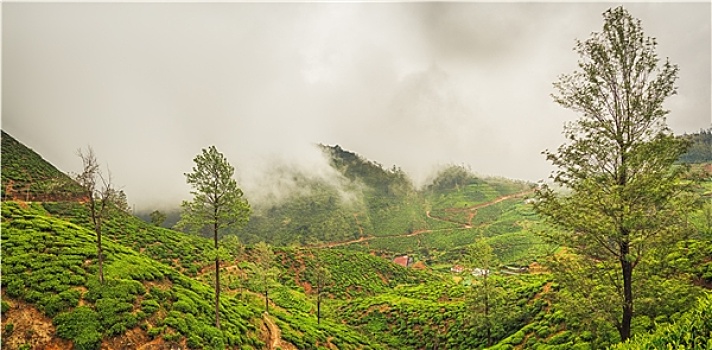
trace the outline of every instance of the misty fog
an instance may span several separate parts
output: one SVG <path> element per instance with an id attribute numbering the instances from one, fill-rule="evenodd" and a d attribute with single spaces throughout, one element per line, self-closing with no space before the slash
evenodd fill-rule
<path id="1" fill-rule="evenodd" d="M 573 49 L 576 39 L 584 40 L 602 27 L 602 13 L 614 3 L 455 3 L 6 3 L 2 5 L 2 128 L 65 172 L 77 172 L 82 164 L 74 151 L 91 144 L 101 162 L 109 166 L 115 182 L 138 210 L 175 207 L 190 194 L 184 178 L 200 150 L 214 144 L 236 168 L 238 182 L 249 201 L 282 200 L 300 188 L 279 174 L 292 172 L 342 187 L 344 179 L 330 167 L 316 144 L 338 145 L 385 166 L 399 165 L 420 186 L 437 168 L 450 164 L 468 165 L 475 173 L 532 181 L 547 178 L 552 169 L 540 152 L 562 144 L 562 125 L 577 115 L 556 105 L 549 96 L 559 75 L 573 72 L 579 59 Z M 694 132 L 711 125 L 710 3 L 633 3 L 625 5 L 633 16 L 641 19 L 645 33 L 658 39 L 658 55 L 680 66 L 678 94 L 667 101 L 669 124 L 675 133 Z"/>

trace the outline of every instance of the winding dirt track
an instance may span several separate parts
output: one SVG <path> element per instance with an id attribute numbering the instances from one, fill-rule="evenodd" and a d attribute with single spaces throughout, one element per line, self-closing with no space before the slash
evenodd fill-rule
<path id="1" fill-rule="evenodd" d="M 270 350 L 282 349 L 283 350 L 299 350 L 292 343 L 283 340 L 281 336 L 281 332 L 280 328 L 276 325 L 267 312 L 263 313 L 263 319 L 268 331 L 268 341 L 265 347 Z"/>
<path id="2" fill-rule="evenodd" d="M 272 350 L 277 349 L 282 347 L 281 336 L 281 331 L 279 327 L 271 320 L 266 312 L 263 315 L 263 319 L 268 329 L 269 335 L 269 342 L 267 345 L 268 349 Z"/>
<path id="3" fill-rule="evenodd" d="M 477 210 L 500 203 L 507 200 L 524 196 L 533 193 L 534 189 L 499 197 L 491 201 L 464 208 L 454 208 L 446 209 L 446 211 L 454 212 L 463 211 L 469 211 L 468 222 L 464 223 L 450 220 L 443 218 L 431 216 L 430 211 L 426 211 L 426 216 L 431 219 L 457 224 L 462 226 L 458 228 L 450 228 L 433 230 L 427 229 L 418 230 L 408 233 L 390 235 L 370 236 L 362 236 L 357 239 L 346 241 L 327 243 L 315 246 L 315 248 L 330 248 L 368 241 L 378 238 L 391 237 L 412 237 L 427 233 L 468 229 L 472 228 L 472 219 L 476 216 Z M 363 233 L 363 232 L 359 224 L 360 232 Z"/>

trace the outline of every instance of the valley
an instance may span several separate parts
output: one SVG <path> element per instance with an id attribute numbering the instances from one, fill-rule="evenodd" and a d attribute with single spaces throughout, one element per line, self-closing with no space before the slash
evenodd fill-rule
<path id="1" fill-rule="evenodd" d="M 87 205 L 77 187 L 46 186 L 72 180 L 11 136 L 3 132 L 2 273 L 2 346 L 11 349 L 460 349 L 598 349 L 616 345 L 616 336 L 604 322 L 596 333 L 590 332 L 589 318 L 578 315 L 560 300 L 569 288 L 556 271 L 556 260 L 572 258 L 564 248 L 543 239 L 556 228 L 540 218 L 526 199 L 534 195 L 536 184 L 506 179 L 480 177 L 457 165 L 444 168 L 428 185 L 417 189 L 403 171 L 386 168 L 337 146 L 320 146 L 342 177 L 342 189 L 306 178 L 297 179 L 307 191 L 278 205 L 255 208 L 246 227 L 220 237 L 227 254 L 220 265 L 221 328 L 214 327 L 214 252 L 211 239 L 145 222 L 127 211 L 114 210 L 103 225 L 106 284 L 97 280 L 96 236 Z M 712 248 L 704 209 L 690 218 L 697 232 L 664 259 L 663 268 L 684 270 L 689 279 L 671 279 L 660 285 L 680 297 L 660 306 L 686 312 L 674 313 L 641 304 L 640 331 L 655 331 L 645 319 L 666 324 L 670 333 L 710 317 L 705 289 L 695 286 L 712 284 Z M 406 268 L 393 262 L 393 258 L 406 255 L 413 260 Z M 338 191 L 351 191 L 354 201 L 340 201 Z M 712 181 L 705 180 L 698 191 L 708 197 Z M 473 276 L 474 268 L 494 272 Z M 266 248 L 270 264 L 262 264 Z M 24 196 L 14 189 L 24 188 Z"/>

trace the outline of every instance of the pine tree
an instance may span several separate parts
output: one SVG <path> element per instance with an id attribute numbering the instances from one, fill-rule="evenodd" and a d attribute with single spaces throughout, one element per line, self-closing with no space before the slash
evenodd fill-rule
<path id="1" fill-rule="evenodd" d="M 219 234 L 229 229 L 241 227 L 245 225 L 249 219 L 250 207 L 237 183 L 234 177 L 234 168 L 220 152 L 213 145 L 207 149 L 203 149 L 201 154 L 194 158 L 195 165 L 190 173 L 186 173 L 187 182 L 192 188 L 193 201 L 183 201 L 181 218 L 176 227 L 197 233 L 207 231 L 211 232 L 214 240 L 215 276 L 215 327 L 220 328 L 219 304 L 220 296 L 220 273 Z"/>

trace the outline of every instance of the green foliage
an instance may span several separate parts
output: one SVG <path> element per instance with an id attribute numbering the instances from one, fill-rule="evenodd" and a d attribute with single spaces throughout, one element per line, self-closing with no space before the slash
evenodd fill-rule
<path id="1" fill-rule="evenodd" d="M 119 299 L 107 298 L 97 299 L 95 303 L 96 311 L 99 317 L 99 320 L 103 328 L 107 330 L 106 333 L 109 336 L 113 336 L 124 333 L 128 329 L 134 327 L 137 323 L 136 316 L 131 313 L 133 307 L 131 303 L 124 302 Z"/>
<path id="2" fill-rule="evenodd" d="M 442 282 L 410 287 L 395 288 L 392 292 L 379 294 L 375 296 L 356 298 L 340 303 L 337 312 L 346 321 L 364 332 L 372 334 L 392 348 L 407 349 L 433 348 L 437 343 L 439 347 L 456 348 L 481 348 L 487 345 L 487 336 L 483 329 L 472 322 L 472 312 L 465 297 L 473 291 L 472 287 L 450 282 Z M 492 279 L 496 286 L 505 290 L 510 297 L 503 301 L 502 307 L 510 311 L 508 316 L 498 320 L 501 327 L 490 334 L 493 340 L 499 341 L 516 332 L 525 324 L 533 319 L 543 309 L 534 303 L 528 303 L 536 296 L 530 291 L 540 291 L 546 279 L 535 276 L 512 277 Z"/>
<path id="3" fill-rule="evenodd" d="M 656 39 L 645 37 L 639 20 L 634 19 L 622 6 L 605 11 L 603 31 L 576 45 L 576 49 L 582 58 L 579 71 L 563 76 L 554 84 L 557 91 L 554 100 L 564 107 L 581 113 L 581 117 L 563 128 L 568 141 L 555 152 L 545 152 L 549 161 L 558 168 L 554 173 L 554 182 L 570 191 L 562 195 L 546 187 L 537 192 L 538 198 L 535 208 L 552 222 L 564 229 L 547 238 L 585 257 L 580 263 L 603 266 L 611 278 L 599 278 L 598 282 L 611 288 L 605 292 L 613 295 L 608 298 L 616 307 L 608 309 L 610 321 L 616 321 L 622 340 L 630 337 L 634 300 L 633 271 L 640 260 L 646 258 L 649 248 L 671 244 L 685 235 L 688 228 L 686 218 L 695 202 L 689 186 L 682 181 L 683 169 L 672 167 L 688 145 L 685 140 L 674 137 L 666 125 L 665 115 L 669 112 L 663 108 L 664 100 L 675 93 L 678 68 L 667 61 L 661 63 L 655 51 Z"/>
<path id="4" fill-rule="evenodd" d="M 74 344 L 74 348 L 78 350 L 91 350 L 98 349 L 101 341 L 102 335 L 100 331 L 102 328 L 99 321 L 99 314 L 90 308 L 85 306 L 81 306 L 76 308 L 70 312 L 63 313 L 54 318 L 53 323 L 56 327 L 56 335 L 62 338 L 72 340 Z"/>
<path id="5" fill-rule="evenodd" d="M 186 173 L 187 182 L 192 188 L 193 201 L 183 201 L 181 218 L 176 227 L 197 233 L 210 233 L 214 240 L 214 248 L 212 252 L 216 266 L 215 273 L 215 305 L 220 304 L 220 280 L 218 267 L 221 253 L 219 249 L 218 238 L 220 233 L 224 233 L 228 230 L 242 227 L 249 219 L 250 208 L 234 178 L 234 167 L 228 163 L 227 159 L 213 145 L 207 149 L 203 149 L 201 154 L 194 158 L 195 165 L 190 173 Z M 215 326 L 220 329 L 220 311 L 215 309 Z"/>
<path id="6" fill-rule="evenodd" d="M 102 231 L 105 238 L 141 252 L 152 259 L 162 262 L 179 270 L 186 271 L 195 264 L 202 265 L 210 263 L 210 259 L 206 258 L 203 252 L 209 249 L 212 245 L 211 241 L 200 237 L 153 226 L 125 213 L 117 213 L 104 222 Z M 94 229 L 89 219 L 89 213 L 86 207 L 77 203 L 64 202 L 60 203 L 46 202 L 40 205 L 44 212 L 64 219 L 90 230 Z M 147 279 L 160 278 L 155 271 L 135 271 L 135 266 L 148 266 L 131 261 L 126 261 L 126 264 L 116 271 L 125 274 L 132 274 L 145 273 Z M 154 275 L 151 278 L 147 275 Z M 133 266 L 129 269 L 125 267 Z"/>
<path id="7" fill-rule="evenodd" d="M 249 244 L 265 241 L 276 245 L 285 246 L 293 244 L 310 244 L 320 241 L 339 241 L 349 239 L 358 238 L 362 231 L 372 232 L 368 218 L 362 214 L 367 210 L 356 198 L 351 203 L 347 201 L 340 189 L 300 174 L 285 174 L 293 179 L 301 193 L 282 202 L 263 206 L 256 209 L 244 230 L 239 233 L 241 240 Z"/>
<path id="8" fill-rule="evenodd" d="M 2 194 L 2 199 L 15 198 L 22 200 L 69 200 L 81 198 L 81 189 L 70 177 L 61 172 L 35 152 L 18 141 L 2 130 L 1 140 Z"/>
<path id="9" fill-rule="evenodd" d="M 450 208 L 464 208 L 492 200 L 500 196 L 521 192 L 530 188 L 527 183 L 495 178 L 478 178 L 468 170 L 455 166 L 447 168 L 422 191 L 418 191 L 404 172 L 396 167 L 390 169 L 337 146 L 322 146 L 332 165 L 342 175 L 337 186 L 284 169 L 275 169 L 281 177 L 290 179 L 300 190 L 288 199 L 256 209 L 244 231 L 239 234 L 242 240 L 248 244 L 264 241 L 277 245 L 303 244 L 312 245 L 321 242 L 347 241 L 370 235 L 369 245 L 387 254 L 399 254 L 418 250 L 418 237 L 395 237 L 423 230 L 441 230 L 445 234 L 460 230 L 468 220 L 468 211 L 451 212 Z M 450 246 L 441 246 L 436 244 L 431 249 L 448 249 Z M 491 222 L 495 215 L 489 215 L 482 221 Z M 430 210 L 432 217 L 425 215 Z"/>
<path id="10" fill-rule="evenodd" d="M 708 163 L 712 162 L 712 128 L 706 130 L 702 129 L 698 132 L 682 136 L 690 140 L 691 144 L 685 153 L 680 156 L 679 161 L 683 163 Z"/>
<path id="11" fill-rule="evenodd" d="M 120 336 L 143 320 L 153 336 L 167 332 L 178 340 L 199 337 L 204 340 L 206 349 L 217 343 L 217 348 L 224 348 L 221 344 L 236 347 L 248 346 L 259 347 L 260 341 L 252 320 L 259 317 L 258 306 L 246 305 L 231 298 L 222 302 L 224 332 L 210 330 L 214 306 L 211 302 L 212 289 L 186 277 L 170 268 L 109 240 L 105 244 L 107 282 L 102 286 L 96 278 L 87 278 L 97 273 L 93 262 L 96 257 L 92 232 L 81 227 L 52 217 L 31 214 L 16 203 L 4 202 L 2 228 L 2 283 L 6 295 L 33 304 L 53 320 L 60 337 L 73 340 L 78 348 L 95 349 L 104 336 Z M 186 321 L 191 326 L 174 329 L 172 319 Z M 164 286 L 147 288 L 145 283 L 153 283 Z M 83 294 L 75 286 L 87 290 Z M 85 306 L 77 307 L 81 299 Z M 85 318 L 87 323 L 86 327 L 81 327 Z"/>
<path id="12" fill-rule="evenodd" d="M 312 243 L 372 235 L 377 237 L 364 244 L 335 249 L 272 248 L 273 264 L 269 295 L 276 308 L 270 308 L 270 317 L 280 327 L 283 339 L 302 349 L 322 349 L 335 346 L 341 349 L 385 349 L 482 348 L 490 341 L 499 349 L 524 348 L 583 349 L 603 348 L 619 340 L 612 321 L 559 302 L 570 297 L 586 307 L 589 299 L 603 300 L 602 310 L 614 303 L 604 297 L 612 290 L 593 286 L 582 300 L 559 276 L 552 284 L 550 275 L 489 275 L 487 286 L 502 293 L 490 295 L 492 323 L 471 316 L 484 280 L 461 275 L 454 277 L 436 272 L 406 269 L 388 261 L 396 254 L 407 253 L 448 274 L 453 262 L 465 263 L 468 249 L 479 236 L 491 247 L 491 253 L 503 264 L 527 265 L 554 250 L 533 233 L 555 231 L 543 223 L 531 209 L 518 198 L 489 203 L 503 196 L 528 190 L 529 185 L 500 179 L 484 179 L 456 169 L 423 191 L 416 191 L 400 168 L 386 169 L 341 149 L 334 161 L 346 179 L 343 185 L 356 195 L 348 205 L 332 186 L 312 183 L 308 195 L 263 211 L 259 229 L 241 234 L 249 244 L 262 240 Z M 203 349 L 266 348 L 260 336 L 263 287 L 254 281 L 234 282 L 234 278 L 260 264 L 255 248 L 246 249 L 234 234 L 222 238 L 220 249 L 215 251 L 210 240 L 150 225 L 121 212 L 106 221 L 104 227 L 107 283 L 102 286 L 97 281 L 95 238 L 86 207 L 76 203 L 2 203 L 2 283 L 4 299 L 25 301 L 53 319 L 59 337 L 72 340 L 78 348 L 97 349 L 104 337 L 121 336 L 135 326 L 145 330 L 148 336 Z M 703 214 L 689 218 L 701 232 L 665 249 L 657 250 L 638 265 L 638 269 L 656 271 L 669 278 L 652 278 L 635 282 L 639 291 L 633 327 L 638 332 L 668 328 L 700 293 L 685 277 L 703 284 L 710 268 L 710 240 L 703 237 L 705 219 Z M 211 273 L 202 273 L 215 257 L 241 263 L 223 268 L 222 286 L 231 286 L 220 302 L 221 329 L 214 328 Z M 316 323 L 316 289 L 323 282 L 322 322 Z M 433 231 L 408 238 L 400 235 L 422 229 Z M 186 277 L 180 272 L 190 272 L 208 285 Z M 5 321 L 4 337 L 15 326 Z M 470 208 L 488 203 L 470 217 Z M 10 305 L 3 300 L 3 315 Z M 427 209 L 438 217 L 425 217 Z M 675 294 L 675 300 L 660 297 Z M 472 228 L 462 227 L 471 220 Z"/>
<path id="13" fill-rule="evenodd" d="M 627 342 L 616 345 L 612 349 L 626 350 L 641 349 L 708 349 L 712 348 L 712 295 L 708 294 L 699 300 L 696 307 L 685 313 L 682 317 L 671 324 L 660 327 L 654 332 L 649 334 L 643 334 L 636 336 Z"/>
<path id="14" fill-rule="evenodd" d="M 424 283 L 428 281 L 440 281 L 440 277 L 427 272 L 404 268 L 389 261 L 371 255 L 343 249 L 325 249 L 318 252 L 321 265 L 327 270 L 330 276 L 330 282 L 323 288 L 326 294 L 341 298 L 374 294 L 387 291 L 400 284 L 411 284 Z M 281 256 L 283 267 L 289 271 L 284 278 L 295 279 L 308 283 L 312 288 L 318 283 L 317 262 L 314 258 L 314 253 L 307 250 L 283 249 L 277 253 Z M 287 284 L 286 279 L 281 279 L 282 284 Z"/>
<path id="15" fill-rule="evenodd" d="M 141 303 L 141 310 L 148 315 L 152 315 L 154 313 L 160 308 L 160 304 L 155 300 L 151 299 L 144 299 Z"/>
<path id="16" fill-rule="evenodd" d="M 154 211 L 150 213 L 150 217 L 151 223 L 152 224 L 156 226 L 161 227 L 165 221 L 167 217 L 166 214 L 165 214 L 158 210 L 154 210 Z"/>
<path id="17" fill-rule="evenodd" d="M 184 201 L 181 206 L 183 210 L 178 226 L 191 232 L 202 233 L 206 231 L 216 239 L 221 232 L 225 234 L 226 230 L 243 226 L 249 220 L 250 206 L 244 198 L 241 190 L 234 179 L 234 168 L 220 152 L 213 145 L 207 149 L 203 149 L 201 154 L 194 158 L 195 165 L 190 173 L 186 173 L 187 182 L 192 188 L 193 201 Z"/>

